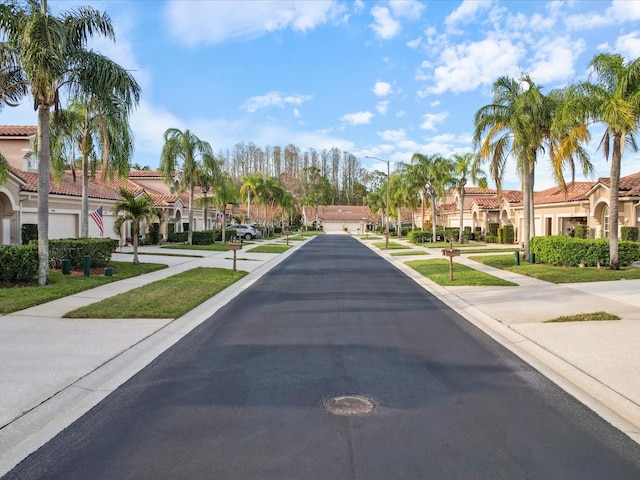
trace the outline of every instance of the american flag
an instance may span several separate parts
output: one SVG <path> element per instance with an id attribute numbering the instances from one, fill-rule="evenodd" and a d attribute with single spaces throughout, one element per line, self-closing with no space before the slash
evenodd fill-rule
<path id="1" fill-rule="evenodd" d="M 90 214 L 91 218 L 95 221 L 98 227 L 100 232 L 100 236 L 103 237 L 104 233 L 103 214 L 102 206 L 99 207 L 99 208 Z"/>

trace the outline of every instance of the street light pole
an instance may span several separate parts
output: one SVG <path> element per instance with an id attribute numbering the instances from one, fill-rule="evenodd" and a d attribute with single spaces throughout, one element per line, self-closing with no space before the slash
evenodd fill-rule
<path id="1" fill-rule="evenodd" d="M 389 236 L 390 230 L 389 223 L 390 201 L 390 161 L 386 160 L 376 157 L 371 156 L 367 156 L 363 158 L 367 158 L 374 159 L 379 161 L 386 162 L 387 166 L 387 175 L 386 210 L 385 235 L 385 249 L 389 249 Z"/>

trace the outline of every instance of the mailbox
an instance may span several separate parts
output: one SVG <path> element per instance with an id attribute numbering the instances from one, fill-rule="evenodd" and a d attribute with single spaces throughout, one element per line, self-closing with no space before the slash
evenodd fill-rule
<path id="1" fill-rule="evenodd" d="M 241 250 L 242 248 L 242 244 L 240 243 L 228 243 L 227 245 L 227 249 L 230 250 Z"/>
<path id="2" fill-rule="evenodd" d="M 455 249 L 452 248 L 448 249 L 442 249 L 442 255 L 445 256 L 452 257 L 456 256 L 460 256 L 460 251 L 459 249 Z"/>

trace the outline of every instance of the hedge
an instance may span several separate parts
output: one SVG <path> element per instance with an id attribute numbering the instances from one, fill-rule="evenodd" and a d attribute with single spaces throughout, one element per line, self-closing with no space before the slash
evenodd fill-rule
<path id="1" fill-rule="evenodd" d="M 27 245 L 32 240 L 37 242 L 38 238 L 38 228 L 37 224 L 23 224 L 21 227 L 21 240 L 23 245 Z"/>
<path id="2" fill-rule="evenodd" d="M 31 281 L 37 280 L 38 276 L 38 251 L 36 243 L 26 245 L 20 245 L 4 247 L 0 247 L 0 282 Z"/>
<path id="3" fill-rule="evenodd" d="M 503 239 L 505 244 L 511 244 L 515 243 L 515 234 L 514 227 L 512 224 L 508 224 L 503 227 L 504 231 L 504 234 Z"/>
<path id="4" fill-rule="evenodd" d="M 432 231 L 413 230 L 413 231 L 408 232 L 408 241 L 415 244 L 428 242 L 432 242 Z"/>
<path id="5" fill-rule="evenodd" d="M 61 239 L 49 240 L 49 263 L 51 268 L 61 269 L 62 263 L 62 259 L 69 259 L 71 262 L 71 269 L 78 270 L 83 268 L 84 264 L 84 258 L 87 254 L 91 256 L 91 268 L 100 268 L 108 266 L 112 254 L 119 245 L 119 241 L 115 239 L 89 238 L 82 238 L 80 239 Z"/>
<path id="6" fill-rule="evenodd" d="M 587 239 L 589 235 L 589 227 L 586 225 L 579 224 L 574 226 L 574 237 L 576 238 Z"/>
<path id="7" fill-rule="evenodd" d="M 497 237 L 498 233 L 499 223 L 490 223 L 488 224 L 489 234 L 490 236 L 494 236 Z"/>
<path id="8" fill-rule="evenodd" d="M 632 227 L 622 226 L 621 229 L 621 235 L 620 239 L 625 241 L 629 241 L 636 242 L 639 240 L 639 227 Z"/>
<path id="9" fill-rule="evenodd" d="M 530 247 L 538 262 L 555 265 L 576 267 L 582 264 L 586 266 L 609 266 L 609 239 L 586 239 L 563 236 L 542 236 L 532 238 Z M 640 243 L 635 242 L 621 241 L 619 245 L 618 254 L 620 266 L 627 266 L 640 259 Z"/>

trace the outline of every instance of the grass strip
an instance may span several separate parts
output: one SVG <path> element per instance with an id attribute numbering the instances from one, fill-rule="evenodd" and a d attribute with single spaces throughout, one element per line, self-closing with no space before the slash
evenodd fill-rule
<path id="1" fill-rule="evenodd" d="M 198 267 L 162 280 L 157 281 L 87 306 L 75 310 L 66 314 L 64 318 L 178 318 L 245 276 L 248 272 L 217 268 Z"/>
<path id="2" fill-rule="evenodd" d="M 554 323 L 571 322 L 594 321 L 599 321 L 620 320 L 620 317 L 603 311 L 591 313 L 582 313 L 574 315 L 568 316 L 561 316 L 554 319 L 546 321 L 542 323 Z"/>
<path id="3" fill-rule="evenodd" d="M 158 252 L 138 252 L 138 256 L 145 255 L 154 255 L 159 256 L 176 257 L 199 258 L 203 258 L 203 255 L 191 254 L 172 253 Z M 116 252 L 119 254 L 129 255 L 133 255 L 133 252 Z M 161 247 L 164 248 L 166 247 Z"/>
<path id="4" fill-rule="evenodd" d="M 436 283 L 442 286 L 518 286 L 516 284 L 474 269 L 461 264 L 454 263 L 454 267 L 453 282 L 449 281 L 449 260 L 443 259 L 435 259 L 431 260 L 417 260 L 405 262 L 405 264 Z"/>
<path id="5" fill-rule="evenodd" d="M 206 245 L 187 245 L 183 244 L 177 245 L 167 245 L 160 247 L 164 249 L 189 250 L 215 251 L 228 251 L 227 245 L 220 242 L 215 243 Z"/>
<path id="6" fill-rule="evenodd" d="M 421 250 L 413 250 L 409 251 L 405 251 L 395 252 L 390 253 L 390 256 L 404 256 L 425 255 L 430 255 L 427 251 Z"/>
<path id="7" fill-rule="evenodd" d="M 461 248 L 460 250 L 461 254 L 474 253 L 512 253 L 518 251 L 523 252 L 518 248 L 489 248 L 485 249 L 471 248 Z"/>
<path id="8" fill-rule="evenodd" d="M 152 272 L 167 267 L 167 265 L 142 263 L 138 266 L 128 262 L 121 262 L 111 261 L 109 265 L 114 268 L 114 275 L 110 277 L 102 275 L 94 275 L 87 277 L 80 275 L 63 275 L 59 272 L 51 271 L 49 275 L 49 284 L 41 287 L 36 285 L 22 286 L 3 286 L 0 290 L 0 314 L 10 313 L 51 301 L 112 282 Z"/>
<path id="9" fill-rule="evenodd" d="M 625 267 L 618 270 L 610 270 L 605 268 L 587 267 L 570 267 L 556 266 L 544 264 L 531 264 L 521 259 L 521 265 L 515 265 L 515 261 L 514 256 L 508 255 L 491 255 L 487 256 L 475 256 L 469 257 L 470 259 L 490 266 L 535 278 L 557 284 L 562 283 L 575 283 L 632 279 L 640 279 L 640 269 L 635 267 Z"/>
<path id="10" fill-rule="evenodd" d="M 281 244 L 276 244 L 270 243 L 272 244 L 266 244 L 255 247 L 248 250 L 246 252 L 257 253 L 271 253 L 278 254 L 282 253 L 286 251 L 292 247 L 291 245 Z"/>
<path id="11" fill-rule="evenodd" d="M 405 249 L 409 248 L 405 245 L 400 244 L 396 242 L 389 241 L 388 244 L 388 249 L 386 246 L 386 242 L 376 242 L 372 244 L 377 248 L 384 250 L 399 249 Z"/>

